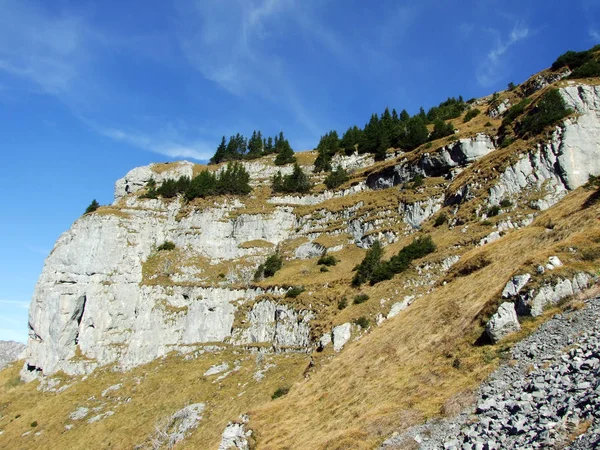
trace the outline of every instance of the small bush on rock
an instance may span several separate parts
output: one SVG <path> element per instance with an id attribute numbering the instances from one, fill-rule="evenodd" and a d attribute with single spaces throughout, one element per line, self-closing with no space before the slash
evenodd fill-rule
<path id="1" fill-rule="evenodd" d="M 98 202 L 97 202 L 95 198 L 86 209 L 85 211 L 85 215 L 86 214 L 96 211 L 100 206 Z"/>
<path id="2" fill-rule="evenodd" d="M 157 251 L 169 251 L 175 249 L 175 245 L 173 242 L 169 241 L 165 241 L 164 243 L 160 245 L 157 249 Z"/>

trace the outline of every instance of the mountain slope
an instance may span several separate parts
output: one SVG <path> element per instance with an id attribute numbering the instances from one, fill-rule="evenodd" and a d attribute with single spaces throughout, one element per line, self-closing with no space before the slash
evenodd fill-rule
<path id="1" fill-rule="evenodd" d="M 3 398 L 0 441 L 17 447 L 85 448 L 92 438 L 101 448 L 155 448 L 182 437 L 176 448 L 217 448 L 228 422 L 240 420 L 253 435 L 238 437 L 259 448 L 374 448 L 395 432 L 434 416 L 456 412 L 514 344 L 562 307 L 560 303 L 594 285 L 600 256 L 598 187 L 588 177 L 600 175 L 600 87 L 597 79 L 563 80 L 570 73 L 562 68 L 536 75 L 515 90 L 475 101 L 470 106 L 483 112 L 466 123 L 463 115 L 451 122 L 460 131 L 407 152 L 390 148 L 384 161 L 375 162 L 369 154 L 336 155 L 333 162 L 349 169 L 351 179 L 335 190 L 323 186 L 324 174 L 311 174 L 315 186 L 309 195 L 271 193 L 268 180 L 279 170 L 291 174 L 292 166 L 275 167 L 272 156 L 244 163 L 254 191 L 247 196 L 222 196 L 191 200 L 144 197 L 151 179 L 158 185 L 168 179 L 222 170 L 223 165 L 206 167 L 184 162 L 136 168 L 115 184 L 115 202 L 83 216 L 58 241 L 47 260 L 35 292 L 30 311 L 30 338 L 21 377 L 34 383 L 20 384 L 14 367 L 0 373 Z M 383 260 L 408 252 L 412 242 L 429 237 L 436 251 L 415 257 L 396 273 L 356 286 L 354 269 L 379 241 L 383 246 Z M 497 345 L 486 345 L 485 325 L 503 301 L 502 292 L 514 275 L 531 275 L 521 292 L 508 299 L 519 314 L 521 332 L 508 335 Z M 526 129 L 553 95 L 559 95 L 566 107 L 563 116 L 534 133 Z M 254 278 L 257 267 L 277 252 L 284 264 L 271 278 Z M 300 166 L 311 173 L 316 152 L 298 154 Z M 332 266 L 318 264 L 325 251 L 338 262 Z"/>

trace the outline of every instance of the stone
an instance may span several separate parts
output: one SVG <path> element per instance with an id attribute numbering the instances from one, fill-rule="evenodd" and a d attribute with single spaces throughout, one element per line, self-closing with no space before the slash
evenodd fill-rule
<path id="1" fill-rule="evenodd" d="M 85 407 L 79 407 L 68 416 L 72 420 L 80 420 L 84 418 L 89 412 L 89 409 Z"/>
<path id="2" fill-rule="evenodd" d="M 203 375 L 204 376 L 209 376 L 217 374 L 224 372 L 229 368 L 229 364 L 225 362 L 225 363 L 220 364 L 211 366 Z"/>
<path id="3" fill-rule="evenodd" d="M 104 397 L 110 393 L 118 390 L 121 389 L 122 385 L 123 384 L 119 383 L 111 386 L 105 389 L 101 394 L 102 397 Z"/>
<path id="4" fill-rule="evenodd" d="M 319 341 L 319 346 L 317 347 L 321 350 L 322 350 L 328 346 L 332 341 L 332 338 L 331 333 L 326 333 L 324 334 L 323 334 Z"/>
<path id="5" fill-rule="evenodd" d="M 559 258 L 556 256 L 552 256 L 550 257 L 549 258 L 549 263 L 552 267 L 553 268 L 561 267 L 563 265 Z"/>
<path id="6" fill-rule="evenodd" d="M 509 282 L 505 286 L 502 292 L 502 298 L 510 298 L 515 297 L 531 278 L 531 274 L 525 274 L 513 276 Z"/>
<path id="7" fill-rule="evenodd" d="M 393 318 L 406 309 L 414 301 L 415 297 L 416 296 L 405 296 L 404 300 L 403 301 L 394 303 L 391 308 L 387 316 L 387 319 Z"/>
<path id="8" fill-rule="evenodd" d="M 351 336 L 352 327 L 351 323 L 344 323 L 344 324 L 334 327 L 332 331 L 333 339 L 333 345 L 334 351 L 339 352 L 349 340 Z"/>
<path id="9" fill-rule="evenodd" d="M 251 431 L 246 432 L 245 426 L 248 421 L 248 416 L 242 415 L 239 422 L 230 422 L 222 433 L 222 440 L 217 450 L 249 450 L 248 437 L 251 433 Z"/>
<path id="10" fill-rule="evenodd" d="M 521 329 L 518 320 L 514 304 L 511 302 L 505 302 L 500 305 L 497 312 L 490 318 L 485 330 L 490 339 L 495 343 L 499 341 L 508 335 Z"/>

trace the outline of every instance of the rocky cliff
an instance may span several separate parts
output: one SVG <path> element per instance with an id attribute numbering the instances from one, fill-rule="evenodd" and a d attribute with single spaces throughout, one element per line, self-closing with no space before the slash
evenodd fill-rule
<path id="1" fill-rule="evenodd" d="M 8 364 L 19 359 L 22 355 L 25 349 L 25 345 L 19 342 L 11 341 L 0 341 L 0 369 L 4 368 Z"/>
<path id="2" fill-rule="evenodd" d="M 43 447 L 43 436 L 50 436 L 63 448 L 79 448 L 90 436 L 99 446 L 203 448 L 288 448 L 291 441 L 299 448 L 375 448 L 387 440 L 392 449 L 408 427 L 440 414 L 458 413 L 454 400 L 474 390 L 508 355 L 509 348 L 559 311 L 584 309 L 577 299 L 597 282 L 600 254 L 598 184 L 587 180 L 600 174 L 600 89 L 595 80 L 564 81 L 567 72 L 539 74 L 515 90 L 469 104 L 483 113 L 465 123 L 463 116 L 452 120 L 458 132 L 408 151 L 389 149 L 383 162 L 364 154 L 336 154 L 333 163 L 349 170 L 350 179 L 334 190 L 323 185 L 325 175 L 313 173 L 316 152 L 296 154 L 314 185 L 309 195 L 271 193 L 270 179 L 278 170 L 290 174 L 292 166 L 275 167 L 272 156 L 245 162 L 253 192 L 243 196 L 219 196 L 190 200 L 147 196 L 149 184 L 208 171 L 220 172 L 224 165 L 202 166 L 185 161 L 135 168 L 115 183 L 115 202 L 81 217 L 61 236 L 48 257 L 32 298 L 29 319 L 29 340 L 20 377 L 31 382 L 15 388 L 16 370 L 0 372 L 0 391 L 8 400 L 0 418 L 0 434 L 30 448 Z M 530 102 L 517 119 L 530 115 L 543 95 L 555 87 L 571 112 L 535 135 L 517 135 L 508 141 L 503 120 L 524 97 Z M 362 284 L 353 283 L 357 266 L 377 241 L 383 246 L 381 261 L 394 261 L 394 272 Z M 271 278 L 254 277 L 258 267 L 277 252 L 284 264 Z M 411 244 L 426 236 L 434 244 L 428 253 L 415 256 Z M 19 415 L 28 424 L 45 421 L 36 433 L 10 418 Z M 36 388 L 46 395 L 35 405 L 22 400 L 36 397 Z M 461 432 L 481 431 L 479 425 L 468 428 L 461 423 Z M 480 440 L 465 433 L 466 442 L 476 445 Z M 528 433 L 538 433 L 537 427 L 523 428 Z M 445 434 L 439 442 L 455 443 Z M 593 418 L 582 410 L 581 421 Z"/>
<path id="3" fill-rule="evenodd" d="M 600 86 L 567 83 L 559 92 L 576 114 L 557 125 L 549 140 L 519 153 L 505 169 L 487 181 L 487 192 L 471 180 L 452 190 L 443 183 L 410 199 L 399 199 L 393 209 L 366 208 L 363 194 L 408 183 L 415 176 L 457 178 L 470 165 L 497 151 L 493 136 L 480 132 L 436 149 L 409 155 L 390 155 L 383 169 L 372 170 L 373 161 L 359 156 L 337 157 L 339 163 L 354 170 L 358 177 L 353 186 L 336 192 L 326 190 L 304 197 L 258 197 L 275 168 L 269 161 L 246 163 L 256 190 L 251 198 L 219 199 L 191 207 L 180 198 L 171 201 L 138 198 L 151 177 L 158 182 L 183 175 L 192 176 L 197 168 L 189 162 L 135 168 L 115 184 L 115 204 L 78 219 L 68 231 L 60 237 L 47 260 L 32 298 L 29 321 L 30 335 L 23 377 L 29 379 L 39 373 L 51 374 L 61 370 L 68 374 L 85 374 L 99 366 L 115 363 L 123 369 L 149 362 L 172 351 L 187 352 L 205 344 L 224 343 L 239 345 L 268 344 L 276 350 L 284 348 L 311 351 L 314 340 L 309 327 L 316 312 L 282 304 L 285 286 L 264 287 L 251 282 L 256 266 L 278 247 L 289 247 L 288 260 L 318 257 L 328 248 L 317 241 L 338 238 L 327 250 L 336 251 L 352 246 L 369 247 L 375 239 L 390 243 L 418 228 L 445 205 L 461 203 L 483 195 L 488 205 L 498 205 L 503 200 L 541 210 L 552 206 L 569 191 L 583 185 L 591 174 L 600 174 Z M 175 254 L 166 256 L 156 250 L 165 240 L 175 243 Z M 337 199 L 344 199 L 342 207 L 329 207 Z M 313 211 L 303 212 L 300 206 L 310 206 Z M 311 171 L 310 162 L 303 167 Z"/>

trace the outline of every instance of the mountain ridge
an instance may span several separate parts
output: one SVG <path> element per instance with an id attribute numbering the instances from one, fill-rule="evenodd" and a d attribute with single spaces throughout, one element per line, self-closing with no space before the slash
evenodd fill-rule
<path id="1" fill-rule="evenodd" d="M 62 434 L 56 445 L 84 446 L 83 436 L 88 432 L 105 445 L 111 440 L 101 430 L 122 424 L 116 447 L 152 448 L 155 426 L 169 435 L 183 415 L 193 417 L 177 449 L 203 442 L 216 449 L 229 421 L 240 448 L 286 448 L 291 441 L 300 448 L 373 448 L 398 429 L 437 415 L 450 398 L 475 387 L 496 367 L 504 351 L 561 308 L 561 304 L 596 283 L 600 236 L 597 226 L 594 177 L 600 175 L 600 87 L 597 80 L 563 80 L 571 72 L 562 70 L 543 72 L 513 90 L 472 102 L 481 113 L 465 123 L 463 115 L 453 120 L 459 131 L 408 151 L 388 149 L 384 161 L 375 161 L 372 154 L 334 154 L 331 164 L 349 170 L 349 180 L 334 190 L 322 185 L 325 175 L 313 172 L 316 151 L 295 155 L 315 186 L 309 194 L 277 194 L 270 191 L 269 181 L 278 171 L 289 175 L 294 167 L 273 165 L 274 155 L 241 163 L 250 175 L 251 195 L 195 198 L 142 198 L 150 183 L 198 175 L 202 170 L 223 171 L 226 164 L 209 167 L 183 162 L 136 167 L 115 183 L 115 201 L 79 218 L 57 241 L 38 282 L 30 310 L 30 339 L 21 378 L 41 381 L 12 388 L 30 392 L 34 383 L 52 399 L 66 399 L 57 422 L 46 418 L 48 435 Z M 354 268 L 378 242 L 384 246 L 377 264 L 389 261 L 421 237 L 430 237 L 436 248 L 382 281 L 372 279 L 353 288 Z M 556 88 L 570 112 L 537 135 L 520 135 L 519 126 L 532 116 L 545 95 Z M 530 276 L 508 299 L 513 328 L 493 345 L 472 345 L 486 336 L 485 325 L 491 323 L 515 274 Z M 271 277 L 256 277 L 257 268 L 275 254 L 283 264 Z M 86 424 L 72 418 L 76 406 L 88 412 L 97 407 L 101 417 Z M 510 123 L 505 120 L 520 97 L 531 100 Z M 19 424 L 0 420 L 11 439 L 18 439 Z M 191 389 L 179 390 L 167 381 L 178 378 Z M 42 403 L 27 414 L 32 420 L 46 408 Z M 189 403 L 204 405 L 192 414 L 183 408 Z M 135 417 L 133 407 L 149 409 L 145 417 Z M 32 436 L 27 442 L 31 449 L 43 443 Z M 318 263 L 324 255 L 332 257 L 331 264 Z M 11 413 L 22 407 L 14 399 Z"/>

